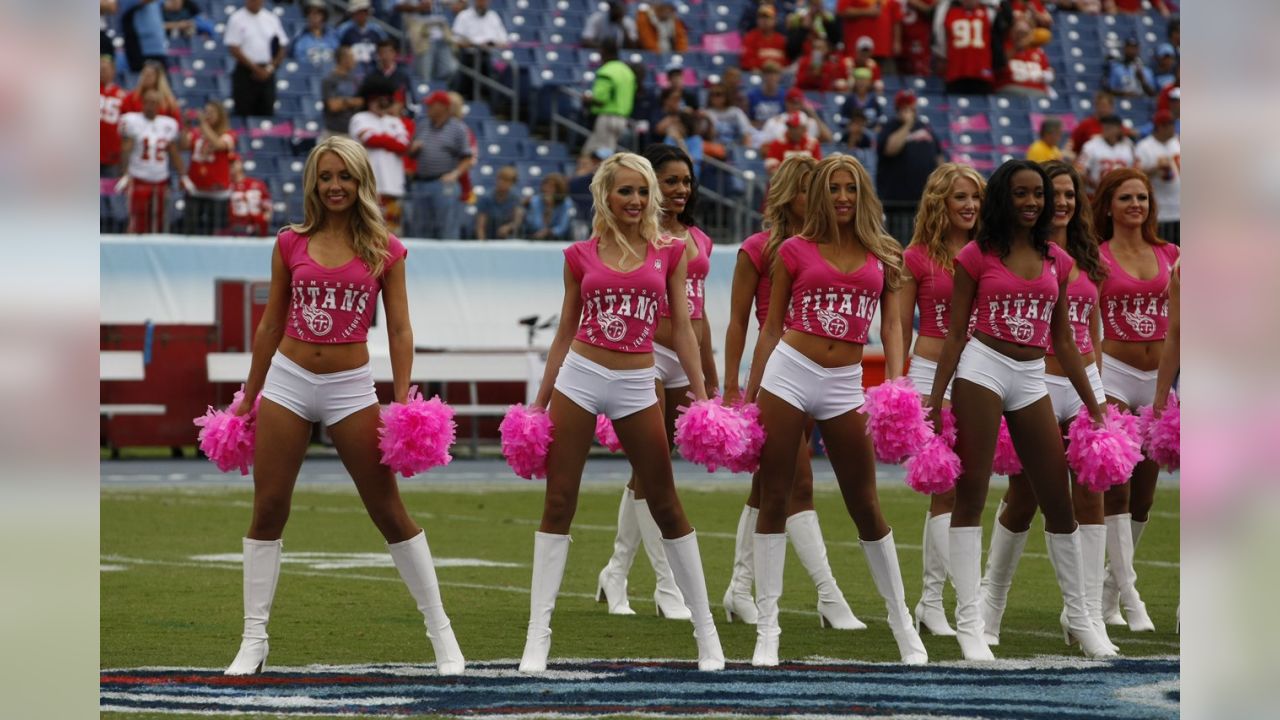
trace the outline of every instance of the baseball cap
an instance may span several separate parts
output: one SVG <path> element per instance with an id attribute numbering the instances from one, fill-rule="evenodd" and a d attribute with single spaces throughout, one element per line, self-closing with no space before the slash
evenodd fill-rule
<path id="1" fill-rule="evenodd" d="M 796 101 L 804 101 L 804 93 L 799 87 L 792 87 L 785 93 L 785 101 L 789 102 Z"/>
<path id="2" fill-rule="evenodd" d="M 1156 54 L 1157 57 L 1172 57 L 1176 55 L 1176 52 L 1172 44 L 1165 42 L 1167 43 L 1162 43 L 1157 47 Z"/>
<path id="3" fill-rule="evenodd" d="M 448 105 L 451 101 L 447 92 L 442 90 L 438 90 L 430 93 L 424 100 L 424 105 L 430 105 L 440 103 Z"/>
<path id="4" fill-rule="evenodd" d="M 785 126 L 789 128 L 792 127 L 806 127 L 805 118 L 803 114 L 798 112 L 791 112 L 786 114 Z"/>
<path id="5" fill-rule="evenodd" d="M 776 12 L 775 8 L 771 5 L 766 4 L 759 7 L 757 13 L 759 15 L 767 15 L 771 17 L 776 17 Z"/>
<path id="6" fill-rule="evenodd" d="M 1170 111 L 1162 109 L 1155 112 L 1153 116 L 1153 124 L 1157 126 L 1167 124 L 1173 123 L 1173 117 Z"/>
<path id="7" fill-rule="evenodd" d="M 1180 87 L 1175 87 L 1169 92 L 1168 96 L 1169 100 L 1180 101 Z"/>
<path id="8" fill-rule="evenodd" d="M 664 69 L 664 73 L 667 74 L 678 71 L 683 71 L 684 67 L 682 62 L 673 59 L 667 63 Z"/>
<path id="9" fill-rule="evenodd" d="M 868 49 L 874 49 L 874 41 L 871 37 L 863 35 L 856 40 L 855 46 L 857 50 Z"/>
<path id="10" fill-rule="evenodd" d="M 913 91 L 904 89 L 899 91 L 894 98 L 894 104 L 895 108 L 900 108 L 904 106 L 912 106 L 916 105 L 917 99 L 915 94 Z"/>
<path id="11" fill-rule="evenodd" d="M 351 0 L 348 4 L 348 12 L 353 14 L 354 13 L 361 10 L 371 10 L 372 4 L 370 0 Z"/>

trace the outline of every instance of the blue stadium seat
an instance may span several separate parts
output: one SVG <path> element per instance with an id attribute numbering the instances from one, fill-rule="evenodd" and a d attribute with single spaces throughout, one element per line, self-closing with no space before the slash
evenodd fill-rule
<path id="1" fill-rule="evenodd" d="M 526 156 L 524 140 L 518 139 L 504 139 L 493 137 L 478 140 L 478 148 L 481 157 L 487 160 L 509 160 L 524 159 Z"/>

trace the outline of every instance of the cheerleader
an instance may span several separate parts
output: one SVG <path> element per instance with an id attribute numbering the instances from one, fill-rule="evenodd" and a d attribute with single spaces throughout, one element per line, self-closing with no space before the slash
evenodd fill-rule
<path id="1" fill-rule="evenodd" d="M 880 510 L 875 485 L 875 459 L 863 416 L 855 411 L 863 404 L 861 359 L 871 321 L 882 303 L 881 324 L 888 378 L 900 376 L 903 362 L 898 312 L 891 312 L 902 266 L 900 245 L 882 229 L 882 209 L 866 170 L 854 158 L 836 153 L 815 165 L 807 193 L 805 219 L 801 232 L 780 244 L 772 267 L 770 309 L 751 365 L 747 399 L 757 399 L 767 437 L 761 455 L 760 509 L 752 544 L 757 598 L 757 640 L 752 661 L 755 666 L 777 666 L 780 631 L 778 618 L 786 543 L 786 518 L 796 467 L 796 449 L 803 435 L 806 417 L 812 416 L 821 429 L 847 510 L 856 525 L 874 583 L 886 604 L 889 623 L 904 663 L 924 664 L 928 656 L 908 612 L 892 533 Z"/>
<path id="2" fill-rule="evenodd" d="M 705 281 L 710 269 L 711 238 L 694 225 L 697 199 L 697 184 L 693 177 L 692 162 L 682 150 L 670 145 L 650 145 L 643 154 L 655 171 L 661 192 L 660 234 L 681 240 L 685 246 L 687 307 L 698 344 L 707 396 L 715 396 L 718 383 L 704 302 Z M 687 621 L 691 618 L 679 588 L 675 582 L 661 542 L 661 534 L 648 508 L 643 487 L 637 484 L 634 473 L 624 490 L 618 514 L 618 525 L 612 557 L 598 575 L 596 601 L 607 602 L 609 614 L 633 615 L 627 596 L 627 577 L 638 547 L 642 542 L 655 573 L 656 585 L 654 596 L 656 611 L 660 617 Z M 674 329 L 669 305 L 664 298 L 659 307 L 653 350 L 658 404 L 663 415 L 669 439 L 674 435 L 674 424 L 681 406 L 687 406 L 690 382 L 673 347 Z"/>
<path id="3" fill-rule="evenodd" d="M 535 405 L 547 409 L 555 429 L 547 460 L 547 489 L 540 527 L 535 536 L 529 624 L 520 672 L 545 672 L 551 639 L 550 621 L 564 571 L 582 471 L 593 437 L 597 414 L 609 416 L 634 471 L 637 489 L 643 488 L 649 512 L 660 530 L 666 558 L 692 618 L 701 671 L 723 669 L 724 657 L 710 611 L 697 539 L 676 494 L 666 432 L 656 394 L 653 343 L 659 305 L 665 296 L 671 303 L 672 345 L 696 399 L 706 399 L 697 338 L 690 320 L 685 285 L 687 267 L 684 242 L 659 233 L 659 211 L 663 197 L 650 162 L 638 155 L 620 152 L 605 160 L 590 183 L 595 209 L 592 238 L 567 247 L 564 275 L 565 294 L 558 328 Z"/>
<path id="4" fill-rule="evenodd" d="M 1107 276 L 1092 229 L 1092 216 L 1080 176 L 1071 164 L 1052 160 L 1042 165 L 1051 182 L 1052 202 L 1051 242 L 1069 254 L 1076 264 L 1069 273 L 1066 293 L 1068 316 L 1077 348 L 1097 404 L 1106 402 L 1096 346 L 1100 345 L 1101 319 L 1098 309 L 1098 286 Z M 1036 497 L 1025 474 L 1011 475 L 1009 486 L 998 511 L 980 591 L 980 605 L 987 645 L 997 646 L 1008 593 L 1036 511 Z M 1106 529 L 1103 520 L 1103 495 L 1071 482 L 1073 509 L 1079 527 L 1084 587 L 1089 620 L 1097 635 L 1118 651 L 1108 637 L 1101 613 Z M 1052 346 L 1047 349 L 1045 382 L 1053 409 L 1064 436 L 1082 404 Z"/>
<path id="5" fill-rule="evenodd" d="M 1179 248 L 1156 237 L 1157 205 L 1148 177 L 1138 169 L 1117 169 L 1104 176 L 1095 197 L 1094 219 L 1103 258 L 1110 272 L 1100 289 L 1103 330 L 1102 367 L 1108 402 L 1135 413 L 1154 402 L 1159 364 L 1169 324 L 1169 291 L 1172 267 L 1179 258 Z M 1149 632 L 1155 629 L 1136 588 L 1137 578 L 1133 561 L 1135 549 L 1146 526 L 1154 497 L 1159 466 L 1145 458 L 1135 469 L 1129 483 L 1112 487 L 1105 496 L 1106 548 L 1110 569 L 1103 588 L 1102 615 L 1109 626 L 1127 624 L 1131 632 Z"/>
<path id="6" fill-rule="evenodd" d="M 912 240 L 904 253 L 903 283 L 899 293 L 899 310 L 905 348 L 911 348 L 914 311 L 919 310 L 919 333 L 911 357 L 907 375 L 922 397 L 929 397 L 950 315 L 955 256 L 976 234 L 984 181 L 974 168 L 946 162 L 933 171 L 927 180 L 917 213 Z M 931 496 L 923 538 L 923 581 L 921 598 L 915 609 L 916 630 L 924 628 L 934 635 L 954 636 L 955 632 L 948 623 L 942 603 L 943 588 L 949 574 L 947 540 L 955 497 L 954 490 Z M 949 405 L 950 387 L 944 394 L 944 405 Z"/>
<path id="7" fill-rule="evenodd" d="M 726 336 L 725 401 L 732 404 L 740 400 L 739 373 L 753 299 L 759 328 L 763 328 L 769 303 L 770 284 L 769 271 L 778 246 L 785 240 L 798 232 L 803 222 L 808 184 L 816 161 L 809 155 L 794 155 L 785 159 L 772 177 L 766 203 L 764 230 L 747 238 L 739 250 L 732 286 L 731 315 Z M 813 475 L 807 438 L 808 427 L 797 448 L 795 475 L 787 510 L 786 535 L 817 589 L 820 625 L 846 630 L 858 630 L 867 627 L 852 612 L 833 576 L 813 501 Z M 727 622 L 736 618 L 748 624 L 755 624 L 757 616 L 753 590 L 753 536 L 760 507 L 760 475 L 753 474 L 750 494 L 741 514 L 736 532 L 732 576 L 723 600 Z"/>
<path id="8" fill-rule="evenodd" d="M 1073 341 L 1067 303 L 1062 302 L 1073 261 L 1049 239 L 1053 213 L 1043 213 L 1050 181 L 1041 167 L 1029 161 L 1011 160 L 997 169 L 988 182 L 977 239 L 964 247 L 956 257 L 951 317 L 929 401 L 935 426 L 940 430 L 940 411 L 953 375 L 952 404 L 957 423 L 956 450 L 964 467 L 957 484 L 949 538 L 950 569 L 957 597 L 956 622 L 957 639 L 965 660 L 993 660 L 985 638 L 979 599 L 982 516 L 1001 416 L 1007 419 L 1013 442 L 1045 519 L 1047 549 L 1067 608 L 1063 631 L 1077 639 L 1088 657 L 1114 656 L 1114 650 L 1098 636 L 1088 619 L 1083 580 L 1080 540 L 1073 514 L 1062 440 L 1044 379 L 1045 349 L 1052 341 L 1065 374 L 1097 422 L 1102 414 Z M 978 312 L 972 340 L 966 342 L 967 323 L 974 308 Z"/>
<path id="9" fill-rule="evenodd" d="M 323 422 L 375 525 L 384 537 L 396 567 L 422 613 L 440 675 L 461 675 L 465 662 L 444 609 L 425 533 L 409 516 L 400 497 L 393 473 L 380 462 L 378 447 L 379 410 L 366 341 L 379 291 L 383 296 L 396 402 L 404 402 L 408 395 L 414 344 L 409 316 L 404 267 L 407 250 L 395 236 L 388 233 L 379 210 L 377 189 L 367 154 L 360 144 L 342 136 L 322 140 L 310 153 L 303 172 L 304 221 L 280 230 L 273 254 L 268 304 L 254 337 L 251 367 L 237 415 L 249 412 L 259 398 L 254 465 L 254 500 L 251 524 L 244 540 L 244 627 L 242 643 L 227 675 L 253 675 L 264 670 L 269 649 L 266 627 L 279 576 L 283 532 L 289 513 L 293 488 L 316 422 Z"/>

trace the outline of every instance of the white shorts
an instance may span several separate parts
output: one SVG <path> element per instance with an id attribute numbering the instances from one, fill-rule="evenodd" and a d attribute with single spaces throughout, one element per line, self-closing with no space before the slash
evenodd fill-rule
<path id="1" fill-rule="evenodd" d="M 785 343 L 779 342 L 767 362 L 760 387 L 820 421 L 831 419 L 863 405 L 862 366 L 858 364 L 836 368 L 824 368 Z"/>
<path id="2" fill-rule="evenodd" d="M 1084 403 L 1068 378 L 1051 374 L 1046 374 L 1044 379 L 1055 414 L 1059 424 L 1066 423 L 1073 421 Z M 1100 374 L 1095 363 L 1088 363 L 1085 367 L 1086 374 L 1093 391 L 1095 400 L 1100 406 L 1105 404 L 1105 392 Z"/>
<path id="3" fill-rule="evenodd" d="M 623 418 L 657 404 L 653 367 L 630 370 L 613 370 L 600 365 L 570 350 L 557 374 L 554 387 L 576 404 L 593 415 L 603 414 L 611 420 Z"/>
<path id="4" fill-rule="evenodd" d="M 676 353 L 672 350 L 655 342 L 653 345 L 656 379 L 663 383 L 664 389 L 673 389 L 687 387 L 691 384 Z"/>
<path id="5" fill-rule="evenodd" d="M 1153 405 L 1158 370 L 1141 371 L 1104 353 L 1102 357 L 1102 368 L 1105 379 L 1106 394 L 1126 404 L 1130 410 L 1135 412 L 1139 409 Z"/>
<path id="6" fill-rule="evenodd" d="M 311 373 L 278 351 L 273 357 L 260 395 L 286 408 L 300 417 L 311 422 L 321 422 L 328 428 L 352 414 L 377 403 L 372 370 L 369 364 L 351 370 L 322 374 Z"/>
<path id="7" fill-rule="evenodd" d="M 1029 361 L 1016 361 L 974 339 L 965 345 L 954 377 L 978 384 L 994 393 L 1003 401 L 1003 411 L 1010 412 L 1027 407 L 1047 394 L 1043 358 Z"/>
<path id="8" fill-rule="evenodd" d="M 923 399 L 927 401 L 931 394 L 938 363 L 912 354 L 907 376 Z M 949 401 L 951 397 L 952 383 L 949 383 L 944 392 L 944 400 Z"/>

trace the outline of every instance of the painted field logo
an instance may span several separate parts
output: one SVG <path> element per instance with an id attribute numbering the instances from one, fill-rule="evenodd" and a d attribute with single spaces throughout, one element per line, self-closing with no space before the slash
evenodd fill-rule
<path id="1" fill-rule="evenodd" d="M 763 717 L 912 716 L 1043 718 L 1084 717 L 1129 718 L 1177 718 L 1179 713 L 1179 662 L 1177 658 L 1138 659 L 1104 662 L 1046 657 L 1028 661 L 1000 661 L 983 667 L 941 663 L 920 667 L 839 661 L 791 663 L 765 670 L 734 662 L 722 673 L 699 673 L 689 661 L 570 661 L 554 663 L 544 676 L 521 675 L 512 660 L 470 664 L 465 676 L 441 678 L 425 665 L 316 666 L 278 669 L 260 676 L 226 677 L 219 669 L 163 668 L 104 670 L 100 676 L 100 710 L 118 712 L 406 717 L 424 715 L 508 717 L 586 717 L 637 713 L 656 717 L 711 716 Z"/>

